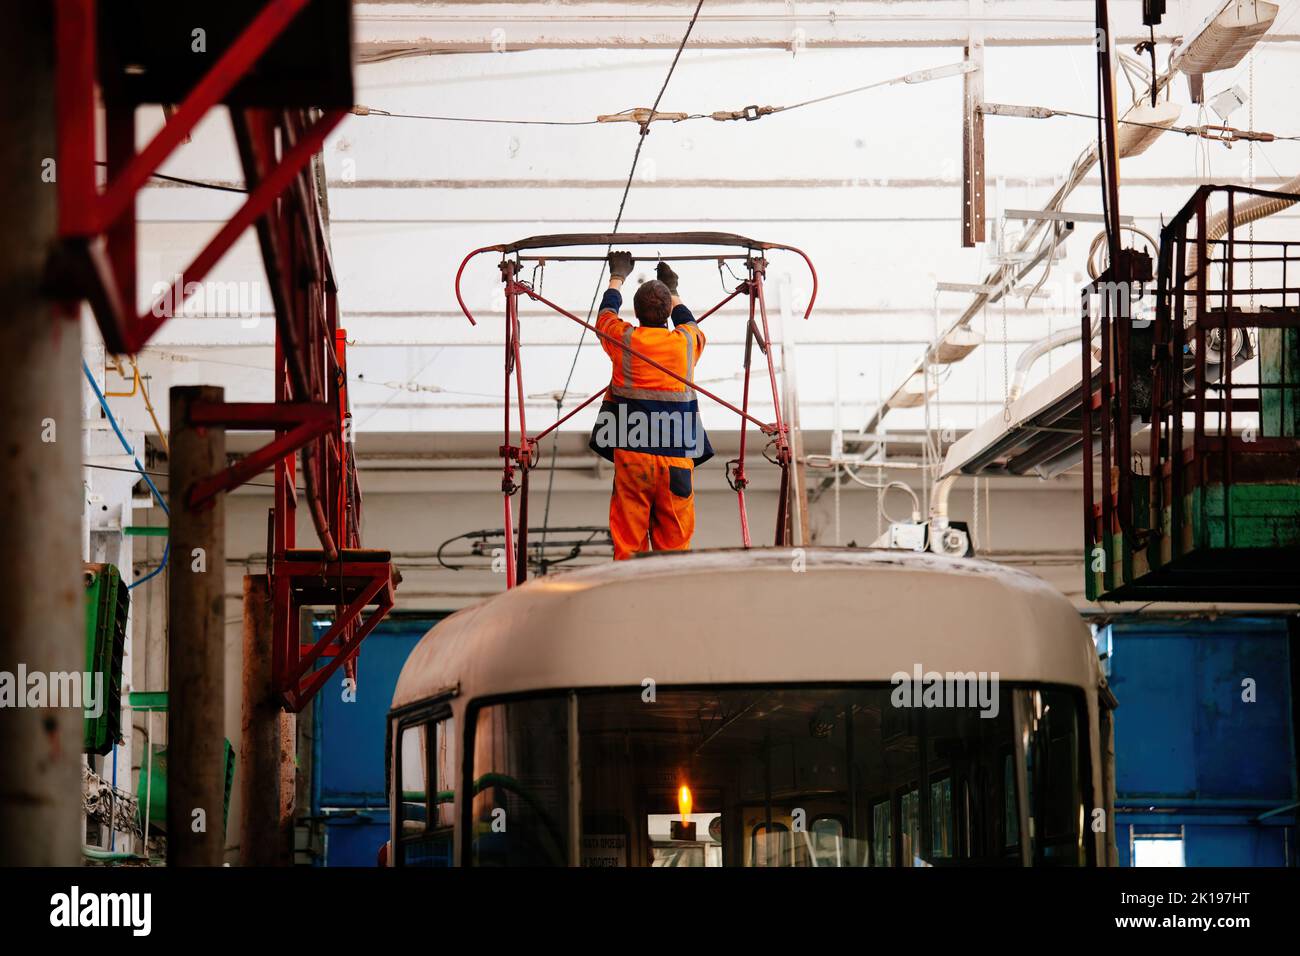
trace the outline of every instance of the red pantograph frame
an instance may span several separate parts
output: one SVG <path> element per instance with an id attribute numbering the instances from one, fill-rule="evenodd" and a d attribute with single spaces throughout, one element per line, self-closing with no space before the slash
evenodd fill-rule
<path id="1" fill-rule="evenodd" d="M 813 286 L 803 318 L 810 318 L 818 290 L 817 273 L 810 258 L 800 249 L 782 244 L 755 241 L 732 233 L 566 234 L 532 237 L 508 244 L 480 247 L 464 257 L 455 277 L 456 300 L 471 324 L 477 324 L 461 293 L 461 279 L 470 260 L 483 253 L 498 252 L 503 256 L 499 266 L 505 293 L 505 354 L 503 443 L 498 450 L 503 462 L 502 486 L 507 589 L 526 579 L 529 475 L 538 462 L 538 442 L 608 392 L 604 387 L 531 438 L 527 429 L 521 358 L 518 301 L 522 295 L 542 304 L 738 415 L 742 424 L 738 458 L 729 462 L 728 481 L 737 493 L 742 546 L 751 547 L 745 495 L 748 479 L 745 470 L 747 426 L 751 422 L 772 439 L 781 477 L 774 544 L 788 544 L 787 520 L 792 452 L 773 360 L 764 289 L 767 261 L 763 253 L 774 249 L 796 253 L 807 263 Z M 743 261 L 748 275 L 717 304 L 695 318 L 701 323 L 742 293 L 748 300 L 742 405 L 736 406 L 674 372 L 542 296 L 520 277 L 522 251 L 583 246 L 664 246 L 676 245 L 719 246 L 745 249 L 744 255 L 691 255 L 660 257 L 670 261 Z M 764 423 L 748 412 L 752 349 L 756 341 L 766 360 L 776 421 Z M 604 256 L 560 255 L 526 257 L 531 261 L 604 261 Z M 513 445 L 510 400 L 512 381 L 518 404 L 519 444 Z M 510 498 L 520 491 L 519 531 L 516 539 Z"/>

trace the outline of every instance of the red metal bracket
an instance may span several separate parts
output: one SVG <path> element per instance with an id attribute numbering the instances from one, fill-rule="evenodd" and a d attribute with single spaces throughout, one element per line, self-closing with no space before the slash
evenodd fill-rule
<path id="1" fill-rule="evenodd" d="M 217 474 L 196 482 L 187 492 L 187 504 L 193 508 L 201 508 L 217 494 L 231 491 L 271 467 L 278 461 L 295 453 L 309 442 L 323 435 L 338 423 L 337 413 L 330 405 L 313 403 L 217 403 L 195 402 L 191 408 L 191 423 L 197 425 L 221 426 L 226 428 L 260 430 L 274 427 L 277 432 L 276 439 Z"/>
<path id="2" fill-rule="evenodd" d="M 278 564 L 273 591 L 273 617 L 292 626 L 274 626 L 273 670 L 277 690 L 290 710 L 299 711 L 340 667 L 353 663 L 361 642 L 394 606 L 397 576 L 386 553 L 344 551 L 340 562 L 304 560 L 301 552 L 290 552 Z M 302 643 L 296 631 L 299 610 L 326 599 L 346 602 L 336 608 L 335 619 L 323 635 L 312 644 Z M 348 675 L 355 678 L 355 668 L 348 668 Z M 374 608 L 363 618 L 366 607 Z"/>
<path id="3" fill-rule="evenodd" d="M 58 298 L 87 298 L 110 352 L 135 354 L 182 305 L 248 226 L 267 213 L 346 114 L 342 109 L 321 114 L 286 150 L 280 162 L 256 182 L 250 182 L 248 198 L 161 296 L 142 315 L 135 315 L 134 202 L 140 189 L 213 107 L 240 82 L 306 5 L 309 0 L 269 0 L 171 115 L 167 123 L 140 153 L 134 151 L 134 104 L 122 104 L 105 95 L 106 125 L 109 133 L 108 182 L 102 193 L 97 184 L 96 133 L 97 0 L 57 0 L 55 7 L 59 55 L 56 80 L 58 105 L 58 183 L 60 203 L 60 246 L 50 266 L 50 292 Z"/>

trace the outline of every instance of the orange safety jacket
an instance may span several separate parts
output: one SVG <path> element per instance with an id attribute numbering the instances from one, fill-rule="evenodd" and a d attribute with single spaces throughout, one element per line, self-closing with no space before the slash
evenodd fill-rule
<path id="1" fill-rule="evenodd" d="M 623 300 L 619 291 L 612 288 L 605 293 L 595 327 L 614 341 L 601 337 L 601 343 L 613 364 L 613 374 L 588 444 L 598 454 L 613 462 L 615 449 L 691 459 L 698 467 L 714 455 L 702 423 L 695 390 L 615 344 L 627 345 L 690 382 L 706 341 L 688 307 L 679 303 L 671 313 L 673 328 L 636 326 L 617 318 Z"/>

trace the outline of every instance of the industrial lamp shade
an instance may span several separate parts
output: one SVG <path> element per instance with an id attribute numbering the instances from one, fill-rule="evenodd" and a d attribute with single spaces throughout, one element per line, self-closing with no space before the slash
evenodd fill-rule
<path id="1" fill-rule="evenodd" d="M 1279 5 L 1261 0 L 1233 0 L 1214 18 L 1188 46 L 1178 65 L 1183 72 L 1190 74 L 1205 74 L 1235 67 L 1271 27 L 1279 11 Z"/>
<path id="2" fill-rule="evenodd" d="M 962 328 L 952 330 L 934 347 L 932 359 L 935 364 L 952 364 L 964 358 L 983 343 L 983 336 L 979 333 L 969 329 Z"/>
<path id="3" fill-rule="evenodd" d="M 927 401 L 927 376 L 923 373 L 918 373 L 913 375 L 899 391 L 889 400 L 888 405 L 893 408 L 909 408 L 921 406 Z M 932 384 L 929 389 L 929 394 L 933 394 L 935 390 Z"/>
<path id="4" fill-rule="evenodd" d="M 1181 114 L 1181 105 L 1171 101 L 1163 101 L 1154 105 L 1143 103 L 1136 104 L 1124 114 L 1118 128 L 1117 146 L 1119 157 L 1125 158 L 1142 154 L 1168 129 L 1176 123 Z"/>

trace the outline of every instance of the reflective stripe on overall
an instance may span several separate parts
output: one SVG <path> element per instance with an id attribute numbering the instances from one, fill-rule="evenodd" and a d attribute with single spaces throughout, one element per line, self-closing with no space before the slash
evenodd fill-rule
<path id="1" fill-rule="evenodd" d="M 699 419 L 696 390 L 619 346 L 627 346 L 690 382 L 705 340 L 686 306 L 678 305 L 672 314 L 676 328 L 635 326 L 619 319 L 616 313 L 622 297 L 608 292 L 595 326 L 615 341 L 601 337 L 602 345 L 612 362 L 613 376 L 592 435 L 591 447 L 616 465 L 610 509 L 610 528 L 617 560 L 645 550 L 688 550 L 694 528 L 693 469 L 713 453 Z"/>

